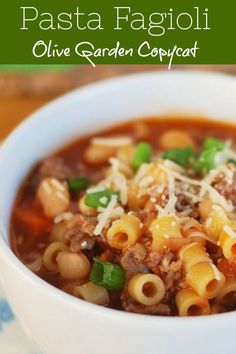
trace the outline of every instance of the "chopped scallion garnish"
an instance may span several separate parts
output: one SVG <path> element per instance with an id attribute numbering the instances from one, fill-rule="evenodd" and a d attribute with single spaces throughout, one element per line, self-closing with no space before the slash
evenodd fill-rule
<path id="1" fill-rule="evenodd" d="M 85 204 L 88 206 L 95 208 L 102 207 L 102 208 L 106 208 L 110 202 L 113 195 L 115 195 L 119 198 L 117 199 L 120 200 L 118 192 L 109 189 L 105 189 L 103 190 L 91 193 L 88 193 L 85 198 Z"/>
<path id="2" fill-rule="evenodd" d="M 187 147 L 181 148 L 174 148 L 164 152 L 163 154 L 163 158 L 166 159 L 170 160 L 182 166 L 182 167 L 186 167 L 190 159 L 190 158 L 194 156 L 194 152 L 192 147 L 188 146 Z"/>
<path id="3" fill-rule="evenodd" d="M 203 151 L 202 152 L 199 157 L 196 161 L 193 166 L 195 171 L 199 172 L 202 171 L 208 173 L 208 172 L 216 167 L 215 159 L 218 152 L 215 148 L 211 148 Z"/>
<path id="4" fill-rule="evenodd" d="M 207 150 L 213 148 L 214 148 L 218 151 L 222 151 L 224 148 L 226 144 L 222 141 L 212 137 L 208 137 L 210 138 L 206 138 L 203 144 L 203 150 Z"/>
<path id="5" fill-rule="evenodd" d="M 89 177 L 84 176 L 73 179 L 68 179 L 67 181 L 69 190 L 72 192 L 79 192 L 86 189 L 89 186 L 90 182 L 88 178 Z"/>
<path id="6" fill-rule="evenodd" d="M 122 289 L 124 285 L 125 279 L 125 273 L 124 269 L 119 266 L 106 261 L 101 260 L 97 257 L 94 258 L 94 262 L 90 275 L 90 280 L 95 284 L 103 287 L 109 290 L 117 291 Z"/>
<path id="7" fill-rule="evenodd" d="M 142 142 L 137 145 L 133 161 L 133 168 L 137 170 L 141 165 L 145 163 L 149 163 L 151 159 L 152 152 L 152 148 L 150 144 L 143 142 Z"/>
<path id="8" fill-rule="evenodd" d="M 194 170 L 198 172 L 208 173 L 211 170 L 215 168 L 219 164 L 218 160 L 222 162 L 222 158 L 218 159 L 218 157 L 223 157 L 221 156 L 217 155 L 223 151 L 226 145 L 225 142 L 210 137 L 205 140 L 203 144 L 202 151 L 200 155 L 193 165 Z"/>

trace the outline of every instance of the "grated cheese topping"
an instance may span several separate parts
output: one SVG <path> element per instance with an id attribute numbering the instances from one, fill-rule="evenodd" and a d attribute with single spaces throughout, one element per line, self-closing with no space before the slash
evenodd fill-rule
<path id="1" fill-rule="evenodd" d="M 98 208 L 98 211 L 101 213 L 97 216 L 98 222 L 98 223 L 95 228 L 94 233 L 95 236 L 100 235 L 104 227 L 107 225 L 111 218 L 115 208 L 117 204 L 117 199 L 119 198 L 115 195 L 112 195 L 111 199 L 107 207 L 108 208 Z"/>
<path id="2" fill-rule="evenodd" d="M 213 243 L 216 243 L 204 233 L 200 231 L 190 229 L 200 223 L 196 220 L 196 224 L 192 224 L 194 219 L 188 216 L 195 210 L 197 204 L 201 202 L 208 194 L 216 207 L 222 208 L 228 213 L 232 212 L 233 208 L 232 204 L 225 199 L 212 185 L 217 177 L 226 178 L 229 183 L 233 177 L 233 171 L 228 165 L 222 164 L 213 170 L 202 180 L 195 179 L 185 175 L 185 169 L 174 162 L 169 160 L 163 160 L 159 158 L 154 158 L 152 162 L 142 164 L 136 173 L 127 165 L 115 157 L 111 157 L 109 161 L 111 167 L 108 175 L 104 180 L 100 181 L 98 186 L 88 189 L 86 193 L 91 193 L 104 190 L 107 187 L 119 192 L 121 203 L 120 206 L 116 196 L 112 196 L 111 200 L 106 209 L 98 207 L 98 223 L 94 231 L 94 235 L 99 235 L 102 231 L 112 220 L 120 217 L 124 212 L 124 207 L 128 201 L 128 189 L 135 187 L 137 190 L 137 197 L 148 196 L 150 201 L 155 204 L 155 208 L 159 217 L 170 216 L 175 216 L 183 226 L 184 231 L 190 230 L 190 236 L 203 238 Z M 91 142 L 96 145 L 119 146 L 130 144 L 131 140 L 126 137 L 116 137 L 112 138 L 96 138 Z M 185 196 L 189 202 L 184 210 L 178 211 L 178 197 Z M 206 227 L 210 227 L 213 219 L 209 218 L 205 221 Z M 105 198 L 101 198 L 102 203 L 106 203 Z M 227 154 L 230 150 L 227 147 Z M 133 214 L 133 211 L 127 212 Z M 159 176 L 163 173 L 162 177 Z"/>
<path id="3" fill-rule="evenodd" d="M 159 166 L 164 170 L 165 170 L 167 174 L 172 174 L 172 176 L 181 181 L 187 184 L 195 186 L 201 187 L 202 191 L 201 193 L 200 191 L 200 197 L 202 197 L 207 193 L 209 193 L 210 197 L 216 202 L 221 205 L 226 211 L 231 212 L 233 209 L 232 205 L 228 202 L 226 200 L 220 193 L 216 191 L 217 190 L 210 185 L 210 184 L 203 180 L 203 181 L 194 180 L 194 179 L 184 176 L 174 171 L 172 171 L 168 169 L 164 166 Z"/>
<path id="4" fill-rule="evenodd" d="M 46 179 L 42 184 L 42 186 L 45 190 L 47 194 L 51 194 L 52 192 L 48 181 Z"/>
<path id="5" fill-rule="evenodd" d="M 116 147 L 120 147 L 132 144 L 133 141 L 132 138 L 131 138 L 127 136 L 123 136 L 121 137 L 97 137 L 92 139 L 91 142 L 93 145 L 100 146 Z"/>
<path id="6" fill-rule="evenodd" d="M 127 187 L 127 180 L 125 176 L 125 175 L 120 172 L 120 164 L 119 160 L 115 158 L 111 158 L 109 161 L 111 164 L 112 169 L 112 173 L 110 177 L 108 177 L 108 181 L 110 178 L 111 186 L 111 187 L 114 186 L 115 190 L 117 190 L 120 194 L 121 201 L 122 205 L 126 205 L 127 203 L 128 196 L 127 195 L 128 190 Z"/>
<path id="7" fill-rule="evenodd" d="M 57 191 L 56 194 L 58 198 L 66 202 L 68 202 L 68 198 L 60 191 Z"/>
<path id="8" fill-rule="evenodd" d="M 59 214 L 59 215 L 55 217 L 54 222 L 56 224 L 60 223 L 62 221 L 68 221 L 72 219 L 74 215 L 70 212 L 64 212 L 66 213 Z"/>
<path id="9" fill-rule="evenodd" d="M 223 230 L 227 233 L 230 238 L 236 239 L 236 233 L 232 230 L 233 229 L 228 226 L 229 225 L 224 225 Z"/>
<path id="10" fill-rule="evenodd" d="M 101 185 L 98 186 L 89 188 L 88 190 L 87 188 L 87 193 L 90 194 L 103 191 L 105 190 L 105 187 Z"/>
<path id="11" fill-rule="evenodd" d="M 212 200 L 216 202 L 222 206 L 227 212 L 231 212 L 233 210 L 233 206 L 228 202 L 226 200 L 220 193 L 216 191 L 216 189 L 211 186 L 204 181 L 202 181 L 202 188 L 204 188 L 209 194 Z"/>
<path id="12" fill-rule="evenodd" d="M 65 186 L 60 182 L 56 179 L 54 178 L 51 179 L 51 184 L 60 191 L 63 192 L 65 191 Z"/>
<path id="13" fill-rule="evenodd" d="M 216 266 L 212 263 L 210 263 L 211 266 L 214 273 L 215 277 L 216 280 L 220 281 L 222 277 L 220 272 Z"/>

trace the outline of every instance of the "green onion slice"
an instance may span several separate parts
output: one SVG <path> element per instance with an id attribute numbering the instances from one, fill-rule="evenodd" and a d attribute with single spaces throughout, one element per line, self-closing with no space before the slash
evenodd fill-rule
<path id="1" fill-rule="evenodd" d="M 186 146 L 188 147 L 180 148 L 174 148 L 164 152 L 163 154 L 163 158 L 166 159 L 170 160 L 184 167 L 187 165 L 190 159 L 190 158 L 194 156 L 194 152 L 192 147 L 190 146 Z"/>
<path id="2" fill-rule="evenodd" d="M 212 137 L 208 137 L 210 138 L 206 138 L 203 144 L 203 150 L 205 150 L 209 149 L 214 148 L 218 151 L 222 151 L 224 148 L 226 144 L 222 141 L 214 138 Z"/>
<path id="3" fill-rule="evenodd" d="M 120 201 L 119 193 L 115 191 L 109 189 L 105 189 L 100 191 L 89 193 L 87 194 L 85 198 L 85 204 L 90 207 L 97 208 L 99 207 L 106 208 L 110 202 L 113 195 L 115 195 L 118 197 L 118 201 Z"/>
<path id="4" fill-rule="evenodd" d="M 203 171 L 202 172 L 208 173 L 208 172 L 216 167 L 216 161 L 215 163 L 216 157 L 216 156 L 218 152 L 215 148 L 211 148 L 203 151 L 202 152 L 197 160 L 194 164 L 193 166 L 195 171 L 199 172 Z"/>
<path id="5" fill-rule="evenodd" d="M 90 275 L 90 280 L 95 284 L 103 287 L 109 290 L 117 291 L 122 289 L 124 285 L 125 279 L 125 273 L 124 269 L 119 266 L 106 261 L 101 260 L 97 257 L 94 258 L 94 262 Z"/>
<path id="6" fill-rule="evenodd" d="M 71 192 L 79 192 L 86 189 L 89 186 L 90 182 L 88 178 L 89 177 L 84 176 L 83 177 L 79 177 L 74 179 L 68 179 L 67 181 L 68 187 Z"/>
<path id="7" fill-rule="evenodd" d="M 133 161 L 133 165 L 134 169 L 138 169 L 141 165 L 145 163 L 149 163 L 151 159 L 152 152 L 152 148 L 150 144 L 143 142 L 142 142 L 137 145 Z"/>
<path id="8" fill-rule="evenodd" d="M 218 165 L 223 162 L 222 158 L 223 157 L 218 155 L 223 151 L 226 145 L 225 142 L 219 140 L 214 138 L 209 137 L 204 141 L 201 154 L 200 155 L 193 165 L 194 170 L 198 172 L 208 173 L 210 170 L 214 169 Z"/>

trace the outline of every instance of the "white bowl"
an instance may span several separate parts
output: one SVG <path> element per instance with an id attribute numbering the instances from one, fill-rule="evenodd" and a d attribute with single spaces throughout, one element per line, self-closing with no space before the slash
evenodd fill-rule
<path id="1" fill-rule="evenodd" d="M 164 72 L 128 76 L 99 83 L 77 90 L 53 102 L 37 112 L 14 131 L 0 149 L 0 218 L 1 222 L 0 251 L 0 271 L 10 302 L 19 318 L 46 353 L 53 354 L 124 354 L 172 354 L 177 351 L 182 354 L 197 354 L 201 353 L 216 354 L 233 354 L 236 349 L 235 333 L 236 323 L 236 312 L 204 317 L 180 318 L 150 316 L 131 314 L 97 306 L 72 297 L 46 283 L 31 272 L 17 259 L 8 246 L 9 222 L 12 207 L 17 190 L 22 180 L 37 161 L 72 139 L 122 121 L 133 118 L 166 114 L 172 112 L 205 116 L 226 121 L 236 122 L 236 79 L 228 76 L 195 72 Z"/>

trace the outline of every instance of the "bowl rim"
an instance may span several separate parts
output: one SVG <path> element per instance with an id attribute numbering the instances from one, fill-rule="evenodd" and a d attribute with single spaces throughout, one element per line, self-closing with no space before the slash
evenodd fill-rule
<path id="1" fill-rule="evenodd" d="M 158 321 L 161 325 L 169 327 L 179 325 L 194 328 L 199 328 L 199 325 L 209 328 L 219 325 L 224 325 L 224 321 L 236 321 L 236 311 L 204 316 L 189 317 L 169 316 L 154 316 L 145 314 L 131 313 L 110 308 L 99 306 L 77 298 L 59 289 L 48 283 L 27 268 L 17 257 L 6 242 L 4 238 L 9 239 L 8 234 L 0 219 L 0 254 L 4 257 L 8 267 L 13 267 L 15 272 L 26 279 L 33 286 L 38 286 L 50 296 L 62 302 L 67 303 L 78 311 L 83 307 L 83 311 L 115 320 L 119 319 L 123 321 L 135 323 L 137 325 L 155 325 Z M 223 73 L 209 72 L 201 70 L 174 70 L 170 71 L 146 71 L 139 73 L 134 73 L 97 81 L 75 89 L 54 99 L 41 107 L 32 113 L 13 130 L 2 144 L 0 150 L 0 160 L 2 154 L 7 150 L 17 136 L 24 134 L 25 129 L 28 129 L 32 122 L 44 114 L 44 112 L 53 108 L 59 109 L 67 100 L 77 96 L 88 96 L 104 89 L 106 90 L 115 84 L 123 85 L 127 82 L 135 81 L 141 78 L 146 77 L 160 76 L 164 77 L 170 76 L 194 78 L 199 77 L 210 80 L 229 81 L 226 83 L 233 83 L 236 87 L 236 78 L 232 75 Z"/>

